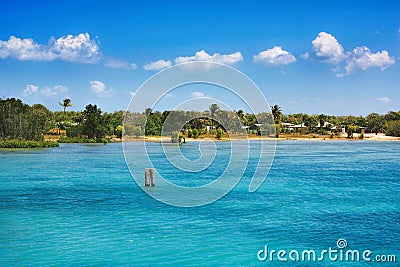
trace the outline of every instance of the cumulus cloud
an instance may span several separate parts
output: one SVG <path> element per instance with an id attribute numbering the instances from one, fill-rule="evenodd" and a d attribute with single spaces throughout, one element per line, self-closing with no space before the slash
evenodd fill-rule
<path id="1" fill-rule="evenodd" d="M 231 54 L 223 54 L 215 53 L 212 55 L 208 54 L 205 50 L 201 50 L 201 51 L 196 52 L 194 56 L 180 56 L 176 58 L 175 59 L 175 63 L 177 64 L 196 61 L 209 61 L 217 63 L 225 64 L 230 65 L 243 61 L 243 57 L 241 53 L 240 52 L 236 52 Z"/>
<path id="2" fill-rule="evenodd" d="M 161 59 L 154 62 L 150 62 L 150 63 L 143 66 L 143 69 L 146 70 L 161 70 L 165 68 L 170 67 L 172 64 L 173 63 L 169 60 L 163 60 Z"/>
<path id="3" fill-rule="evenodd" d="M 53 87 L 43 87 L 45 88 L 41 89 L 41 93 L 47 96 L 55 96 L 62 93 L 68 92 L 68 88 L 65 86 L 61 85 L 57 85 Z"/>
<path id="4" fill-rule="evenodd" d="M 105 84 L 103 82 L 94 80 L 93 81 L 89 81 L 92 91 L 96 93 L 98 97 L 102 98 L 106 98 L 111 96 L 113 92 L 113 90 L 110 86 L 110 88 L 107 88 Z"/>
<path id="5" fill-rule="evenodd" d="M 276 46 L 274 47 L 261 52 L 258 54 L 253 56 L 253 61 L 257 63 L 262 63 L 266 65 L 286 65 L 291 63 L 296 62 L 296 58 L 289 52 L 284 50 L 280 46 Z"/>
<path id="6" fill-rule="evenodd" d="M 107 67 L 111 68 L 130 69 L 137 69 L 137 65 L 134 63 L 130 63 L 127 61 L 123 59 L 120 59 L 112 57 L 108 57 L 104 59 L 104 66 Z"/>
<path id="7" fill-rule="evenodd" d="M 38 86 L 32 84 L 28 84 L 25 88 L 26 89 L 22 92 L 26 95 L 30 95 L 38 92 L 39 88 Z"/>
<path id="8" fill-rule="evenodd" d="M 41 94 L 47 96 L 55 96 L 68 92 L 68 87 L 66 86 L 60 85 L 56 85 L 52 87 L 48 86 L 45 87 L 40 89 L 39 86 L 34 85 L 32 84 L 28 84 L 25 88 L 23 92 L 23 95 L 27 96 L 28 95 L 32 95 L 40 93 Z"/>
<path id="9" fill-rule="evenodd" d="M 374 53 L 371 52 L 369 48 L 365 46 L 356 47 L 349 55 L 346 61 L 346 67 L 345 65 L 346 72 L 342 74 L 338 74 L 339 77 L 344 75 L 348 75 L 352 73 L 357 69 L 365 70 L 369 68 L 376 67 L 383 71 L 387 68 L 395 63 L 394 57 L 389 56 L 388 51 L 384 50 Z"/>
<path id="10" fill-rule="evenodd" d="M 300 55 L 300 57 L 304 59 L 308 59 L 310 56 L 311 55 L 307 52 L 305 53 Z"/>
<path id="11" fill-rule="evenodd" d="M 385 103 L 389 103 L 391 100 L 389 97 L 385 96 L 386 97 L 377 98 L 378 101 Z"/>
<path id="12" fill-rule="evenodd" d="M 191 96 L 194 97 L 204 97 L 205 96 L 204 93 L 196 91 L 195 92 L 191 92 Z"/>
<path id="13" fill-rule="evenodd" d="M 0 40 L 0 58 L 4 59 L 9 58 L 20 60 L 49 61 L 56 60 L 60 60 L 72 62 L 91 63 L 97 62 L 101 56 L 100 48 L 95 40 L 91 39 L 89 33 L 83 33 L 76 35 L 69 35 L 61 37 L 57 39 L 51 38 L 48 45 L 39 44 L 30 38 L 22 39 L 11 35 L 7 41 Z"/>
<path id="14" fill-rule="evenodd" d="M 344 50 L 342 46 L 333 35 L 330 34 L 325 32 L 320 32 L 316 38 L 312 41 L 313 48 L 317 57 L 327 62 L 335 64 L 338 63 L 343 60 L 346 56 Z"/>
<path id="15" fill-rule="evenodd" d="M 384 50 L 375 53 L 371 52 L 369 48 L 365 46 L 360 46 L 353 49 L 352 51 L 346 52 L 342 46 L 333 35 L 325 32 L 320 32 L 316 38 L 312 42 L 315 58 L 319 59 L 325 62 L 335 65 L 335 67 L 331 68 L 331 71 L 335 72 L 337 77 L 342 77 L 353 73 L 358 69 L 365 70 L 371 68 L 376 67 L 383 71 L 395 63 L 395 58 L 389 55 L 388 51 Z M 341 70 L 344 69 L 344 72 Z"/>

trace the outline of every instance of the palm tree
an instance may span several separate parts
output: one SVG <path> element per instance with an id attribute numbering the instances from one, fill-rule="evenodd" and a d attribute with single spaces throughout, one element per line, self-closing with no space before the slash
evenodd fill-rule
<path id="1" fill-rule="evenodd" d="M 211 104 L 209 108 L 212 119 L 215 117 L 215 113 L 219 108 L 220 107 L 216 104 Z M 213 128 L 214 123 L 213 120 L 212 121 L 212 130 L 214 127 Z"/>
<path id="2" fill-rule="evenodd" d="M 66 109 L 66 108 L 72 106 L 71 100 L 67 98 L 68 99 L 64 99 L 62 103 L 59 102 L 59 105 L 63 107 L 63 111 L 65 115 Z"/>
<path id="3" fill-rule="evenodd" d="M 237 111 L 237 115 L 242 122 L 243 122 L 246 127 L 247 125 L 247 120 L 245 115 L 243 111 L 243 109 L 242 111 L 241 109 Z"/>
<path id="4" fill-rule="evenodd" d="M 279 105 L 275 105 L 271 107 L 271 111 L 274 118 L 276 124 L 279 123 L 279 122 L 282 118 L 283 114 L 281 109 Z"/>
<path id="5" fill-rule="evenodd" d="M 146 107 L 145 112 L 147 118 L 151 115 L 152 111 L 152 109 L 151 108 L 147 108 Z"/>

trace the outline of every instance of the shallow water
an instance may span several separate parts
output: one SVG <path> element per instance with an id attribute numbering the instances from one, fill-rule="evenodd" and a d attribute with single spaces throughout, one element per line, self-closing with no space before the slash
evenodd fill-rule
<path id="1" fill-rule="evenodd" d="M 0 151 L 0 265 L 124 265 L 145 266 L 162 264 L 168 266 L 240 266 L 267 265 L 257 259 L 257 252 L 266 245 L 271 249 L 299 250 L 336 248 L 336 241 L 340 238 L 346 238 L 349 248 L 361 250 L 370 249 L 374 254 L 395 254 L 400 262 L 400 185 L 400 142 L 339 141 L 283 141 L 277 143 L 275 159 L 267 179 L 256 193 L 248 193 L 249 178 L 255 167 L 251 161 L 243 178 L 235 189 L 218 201 L 208 205 L 195 208 L 182 208 L 165 205 L 151 198 L 141 190 L 132 178 L 126 165 L 121 145 L 117 143 L 102 145 L 65 144 L 58 148 L 28 150 Z M 183 185 L 202 185 L 210 180 L 199 181 L 195 173 L 184 180 L 181 175 L 169 175 L 171 181 Z M 163 166 L 163 172 L 168 177 L 168 167 L 164 166 L 162 155 L 155 153 L 150 155 L 159 169 Z M 183 154 L 192 159 L 199 157 L 198 150 L 190 148 L 197 143 L 188 143 Z M 210 179 L 222 170 L 212 165 L 207 171 Z M 323 266 L 332 264 L 342 266 L 340 262 L 333 263 L 327 260 L 315 264 Z M 158 151 L 160 144 L 152 143 L 150 151 Z M 216 147 L 223 150 L 228 143 L 220 142 Z M 297 265 L 310 266 L 309 262 L 301 262 Z M 227 161 L 222 157 L 219 162 Z"/>

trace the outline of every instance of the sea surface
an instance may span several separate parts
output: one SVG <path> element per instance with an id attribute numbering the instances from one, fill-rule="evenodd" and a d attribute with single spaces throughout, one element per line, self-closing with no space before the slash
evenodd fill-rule
<path id="1" fill-rule="evenodd" d="M 183 208 L 166 205 L 150 197 L 136 183 L 128 170 L 120 142 L 103 145 L 63 144 L 58 148 L 23 150 L 0 150 L 0 266 L 170 266 L 312 266 L 345 266 L 349 262 L 332 261 L 327 257 L 322 261 L 281 262 L 276 258 L 260 261 L 256 254 L 267 246 L 269 250 L 303 251 L 312 250 L 319 252 L 330 247 L 339 251 L 354 250 L 372 250 L 371 259 L 378 255 L 396 255 L 397 263 L 379 263 L 378 266 L 396 266 L 400 261 L 400 142 L 348 141 L 328 141 L 281 141 L 277 143 L 274 161 L 266 181 L 255 193 L 248 192 L 249 181 L 255 167 L 255 161 L 251 158 L 243 177 L 235 188 L 221 199 L 208 205 L 192 208 Z M 220 175 L 224 162 L 230 161 L 220 156 L 217 163 L 208 168 L 208 177 L 189 172 L 182 176 L 176 171 L 169 171 L 158 143 L 150 143 L 148 148 L 156 168 L 161 168 L 164 175 L 174 183 L 186 186 L 207 184 L 215 176 Z M 180 147 L 186 157 L 199 157 L 198 142 L 192 142 Z M 337 247 L 337 239 L 346 239 L 347 247 L 341 249 Z M 227 149 L 230 143 L 220 142 L 215 144 L 219 150 Z M 349 265 L 357 266 L 373 265 L 362 260 Z"/>

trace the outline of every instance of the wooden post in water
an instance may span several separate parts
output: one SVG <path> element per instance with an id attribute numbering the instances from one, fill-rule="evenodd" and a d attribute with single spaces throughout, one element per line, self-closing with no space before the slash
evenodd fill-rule
<path id="1" fill-rule="evenodd" d="M 154 186 L 155 186 L 155 170 L 152 168 L 146 168 L 145 171 L 145 187 Z"/>
<path id="2" fill-rule="evenodd" d="M 152 167 L 150 170 L 150 174 L 151 186 L 155 186 L 155 171 Z"/>
<path id="3" fill-rule="evenodd" d="M 145 187 L 149 187 L 150 185 L 150 175 L 151 177 L 150 173 L 150 169 L 148 168 L 147 168 L 145 170 Z"/>

